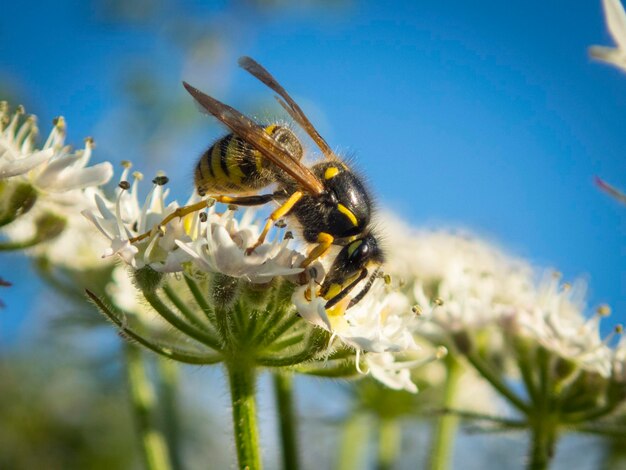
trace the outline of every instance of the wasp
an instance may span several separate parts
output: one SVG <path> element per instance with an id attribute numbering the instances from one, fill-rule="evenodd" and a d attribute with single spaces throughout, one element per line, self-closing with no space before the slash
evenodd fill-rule
<path id="1" fill-rule="evenodd" d="M 184 86 L 201 107 L 229 128 L 232 133 L 218 140 L 202 154 L 195 168 L 195 187 L 201 196 L 207 195 L 219 202 L 244 206 L 262 205 L 271 202 L 280 204 L 268 218 L 256 243 L 247 249 L 248 255 L 263 242 L 274 223 L 283 218 L 295 219 L 299 225 L 304 239 L 315 245 L 301 265 L 305 268 L 317 259 L 325 255 L 332 245 L 342 246 L 320 287 L 320 295 L 327 300 L 326 309 L 338 304 L 363 280 L 368 279 L 360 292 L 350 300 L 347 309 L 359 302 L 367 293 L 378 275 L 384 256 L 378 241 L 371 228 L 372 198 L 361 177 L 333 152 L 294 100 L 266 69 L 249 57 L 243 57 L 238 60 L 240 66 L 275 92 L 277 101 L 319 147 L 325 158 L 309 168 L 302 163 L 303 148 L 298 138 L 288 127 L 275 124 L 262 126 L 233 108 L 204 93 L 185 82 Z M 161 224 L 205 207 L 205 203 L 201 202 L 180 209 Z M 258 191 L 273 184 L 278 188 L 269 194 L 258 194 Z"/>

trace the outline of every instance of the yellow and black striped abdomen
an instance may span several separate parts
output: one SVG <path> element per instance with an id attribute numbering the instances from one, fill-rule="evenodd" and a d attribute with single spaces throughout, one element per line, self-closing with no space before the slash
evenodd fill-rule
<path id="1" fill-rule="evenodd" d="M 263 167 L 263 160 L 261 154 L 240 138 L 231 133 L 215 142 L 201 157 L 195 169 L 195 184 L 199 194 L 203 195 L 212 193 L 219 194 L 234 194 L 254 191 L 268 185 L 272 182 L 271 173 Z"/>
<path id="2" fill-rule="evenodd" d="M 195 169 L 195 184 L 199 195 L 216 194 L 238 194 L 254 192 L 275 182 L 277 168 L 266 159 L 246 141 L 232 133 L 215 142 L 200 158 Z M 297 138 L 288 128 L 274 124 L 263 128 L 266 132 L 282 144 L 296 156 L 300 158 L 302 154 L 302 148 Z"/>

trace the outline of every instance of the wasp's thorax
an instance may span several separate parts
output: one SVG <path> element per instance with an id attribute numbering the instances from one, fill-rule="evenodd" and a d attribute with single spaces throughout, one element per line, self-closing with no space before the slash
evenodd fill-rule
<path id="1" fill-rule="evenodd" d="M 327 233 L 338 239 L 353 237 L 363 233 L 370 222 L 372 205 L 371 198 L 367 189 L 359 176 L 340 161 L 318 163 L 311 169 L 324 185 L 326 191 L 320 196 L 305 195 L 294 208 L 294 213 L 303 228 L 303 235 L 308 242 L 315 243 L 321 232 Z"/>

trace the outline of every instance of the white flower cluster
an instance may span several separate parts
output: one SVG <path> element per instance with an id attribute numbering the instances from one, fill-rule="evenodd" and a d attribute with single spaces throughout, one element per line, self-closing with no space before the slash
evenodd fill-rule
<path id="1" fill-rule="evenodd" d="M 71 153 L 71 148 L 65 145 L 65 137 L 66 127 L 64 119 L 60 117 L 55 120 L 54 127 L 41 150 L 35 147 L 38 130 L 35 116 L 24 117 L 24 111 L 21 107 L 11 115 L 7 102 L 0 102 L 0 180 L 12 177 L 19 177 L 30 184 L 40 192 L 50 194 L 67 194 L 75 190 L 98 186 L 107 182 L 112 177 L 112 165 L 107 162 L 91 166 L 87 166 L 91 157 L 93 142 L 90 138 L 86 139 L 84 149 L 75 153 Z"/>
<path id="2" fill-rule="evenodd" d="M 610 377 L 615 366 L 622 368 L 618 365 L 621 348 L 611 348 L 611 341 L 615 333 L 620 333 L 622 326 L 617 326 L 613 333 L 603 339 L 600 332 L 601 318 L 609 314 L 609 308 L 602 305 L 590 319 L 584 317 L 585 306 L 583 302 L 584 287 L 580 284 L 573 287 L 567 284 L 559 285 L 559 275 L 554 275 L 542 282 L 533 303 L 519 309 L 511 320 L 514 326 L 518 326 L 518 333 L 535 341 L 556 355 L 574 363 L 580 368 L 594 372 L 606 378 Z"/>
<path id="3" fill-rule="evenodd" d="M 418 389 L 411 379 L 411 369 L 431 360 L 445 356 L 445 349 L 437 351 L 434 357 L 398 361 L 394 353 L 414 356 L 422 349 L 416 344 L 413 334 L 418 323 L 405 296 L 397 292 L 386 293 L 384 282 L 379 279 L 375 283 L 370 292 L 362 301 L 346 311 L 332 309 L 328 312 L 325 308 L 326 300 L 316 296 L 313 286 L 302 286 L 295 291 L 292 299 L 302 317 L 309 322 L 331 332 L 333 336 L 356 350 L 359 358 L 363 352 L 363 358 L 369 372 L 376 379 L 394 389 L 402 389 L 415 393 Z M 307 291 L 313 293 L 310 301 L 306 299 Z"/>
<path id="4" fill-rule="evenodd" d="M 0 183 L 15 185 L 23 184 L 30 186 L 37 198 L 36 204 L 29 212 L 2 229 L 4 234 L 11 240 L 23 240 L 33 236 L 38 230 L 37 223 L 43 214 L 52 214 L 65 222 L 65 231 L 52 240 L 35 248 L 33 254 L 47 256 L 53 263 L 73 267 L 93 266 L 97 259 L 94 255 L 94 241 L 80 211 L 93 206 L 93 197 L 98 191 L 97 187 L 109 181 L 113 173 L 111 164 L 107 162 L 89 166 L 93 145 L 92 139 L 86 139 L 84 148 L 75 152 L 65 144 L 66 125 L 62 116 L 56 119 L 52 130 L 41 149 L 36 146 L 38 131 L 35 116 L 25 116 L 23 108 L 19 107 L 12 115 L 6 102 L 0 102 Z"/>
<path id="5" fill-rule="evenodd" d="M 494 247 L 472 237 L 444 232 L 423 232 L 409 229 L 400 222 L 389 219 L 390 246 L 401 246 L 402 250 L 390 250 L 386 270 L 404 281 L 405 289 L 417 304 L 416 308 L 425 322 L 417 329 L 420 334 L 436 342 L 443 342 L 452 335 L 461 332 L 472 338 L 487 342 L 490 353 L 504 352 L 506 348 L 503 332 L 530 339 L 531 344 L 541 345 L 557 356 L 606 377 L 624 369 L 624 340 L 617 349 L 610 346 L 613 334 L 603 340 L 599 332 L 600 318 L 609 308 L 603 307 L 591 318 L 585 318 L 584 291 L 578 284 L 574 289 L 567 285 L 560 287 L 558 276 L 550 276 L 548 280 L 536 282 L 534 272 L 528 264 L 505 255 Z M 615 331 L 621 334 L 621 325 Z"/>
<path id="6" fill-rule="evenodd" d="M 416 303 L 415 308 L 424 320 L 428 320 L 424 325 L 427 331 L 433 334 L 445 335 L 456 331 L 476 329 L 489 324 L 518 305 L 527 305 L 533 296 L 532 270 L 529 265 L 506 255 L 489 244 L 472 237 L 443 231 L 428 232 L 411 229 L 399 221 L 390 218 L 384 222 L 389 232 L 389 246 L 400 247 L 389 252 L 386 270 L 399 279 Z"/>

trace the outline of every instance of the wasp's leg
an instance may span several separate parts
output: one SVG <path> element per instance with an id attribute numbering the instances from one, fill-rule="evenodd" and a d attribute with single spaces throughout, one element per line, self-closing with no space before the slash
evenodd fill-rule
<path id="1" fill-rule="evenodd" d="M 142 240 L 148 237 L 156 229 L 163 227 L 176 218 L 181 218 L 189 214 L 207 208 L 210 200 L 203 200 L 196 203 L 186 206 L 180 207 L 163 219 L 158 225 L 154 227 L 150 230 L 136 237 L 129 239 L 129 243 L 134 243 Z"/>
<path id="2" fill-rule="evenodd" d="M 371 288 L 376 278 L 378 277 L 380 270 L 378 267 L 372 274 L 363 288 L 349 303 L 347 309 L 351 308 L 359 302 L 368 292 Z"/>
<path id="3" fill-rule="evenodd" d="M 335 240 L 333 236 L 325 232 L 318 233 L 317 239 L 318 245 L 314 247 L 308 255 L 306 259 L 301 263 L 301 267 L 305 268 L 311 264 L 311 263 L 324 255 L 328 251 L 334 240 Z"/>
<path id="4" fill-rule="evenodd" d="M 163 227 L 176 218 L 181 218 L 191 213 L 199 211 L 208 207 L 211 203 L 210 201 L 214 200 L 221 203 L 248 206 L 262 205 L 274 200 L 275 194 L 260 195 L 233 197 L 220 195 L 212 196 L 196 203 L 181 207 L 177 209 L 162 220 L 159 225 L 148 231 L 136 237 L 129 239 L 130 243 L 134 243 L 142 240 L 146 238 L 151 234 L 153 230 Z"/>
<path id="5" fill-rule="evenodd" d="M 241 206 L 251 206 L 262 205 L 274 200 L 275 194 L 265 194 L 263 195 L 241 196 L 237 197 L 225 196 L 221 195 L 211 196 L 209 197 L 217 202 L 227 204 L 231 204 Z"/>
<path id="6" fill-rule="evenodd" d="M 288 214 L 294 206 L 303 196 L 303 192 L 299 191 L 296 191 L 279 207 L 269 216 L 259 237 L 255 244 L 247 249 L 246 252 L 249 255 L 259 246 L 263 243 L 270 229 L 275 222 Z"/>

